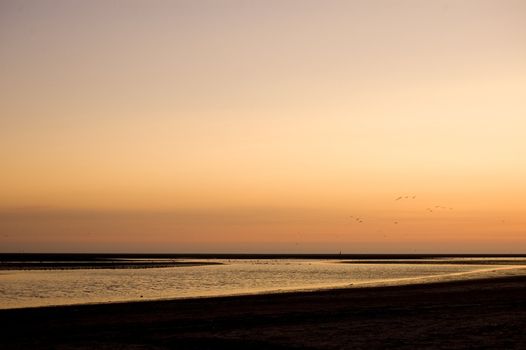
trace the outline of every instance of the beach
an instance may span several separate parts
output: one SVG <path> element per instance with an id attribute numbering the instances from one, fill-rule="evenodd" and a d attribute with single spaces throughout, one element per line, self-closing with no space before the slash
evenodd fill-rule
<path id="1" fill-rule="evenodd" d="M 403 349 L 426 348 L 498 348 L 515 349 L 526 348 L 526 297 L 526 276 L 505 276 L 501 277 L 409 285 L 363 288 L 347 288 L 321 291 L 156 301 L 0 310 L 0 320 L 3 325 L 2 349 L 228 349 L 352 349 L 396 348 Z"/>

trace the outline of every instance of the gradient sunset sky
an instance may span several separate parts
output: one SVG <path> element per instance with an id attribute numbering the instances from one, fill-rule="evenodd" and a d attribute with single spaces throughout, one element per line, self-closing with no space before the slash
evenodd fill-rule
<path id="1" fill-rule="evenodd" d="M 0 1 L 0 252 L 160 252 L 335 253 L 526 253 L 526 0 L 491 0 L 235 1 L 102 1 Z"/>

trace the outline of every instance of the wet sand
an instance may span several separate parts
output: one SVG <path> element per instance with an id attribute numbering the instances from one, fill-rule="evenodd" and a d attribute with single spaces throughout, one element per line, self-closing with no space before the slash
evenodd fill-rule
<path id="1" fill-rule="evenodd" d="M 0 344 L 2 349 L 251 349 L 364 349 L 387 348 L 407 349 L 422 348 L 479 348 L 526 349 L 526 275 L 496 278 L 413 285 L 278 294 L 162 301 L 7 310 L 0 310 L 0 317 L 3 327 Z"/>

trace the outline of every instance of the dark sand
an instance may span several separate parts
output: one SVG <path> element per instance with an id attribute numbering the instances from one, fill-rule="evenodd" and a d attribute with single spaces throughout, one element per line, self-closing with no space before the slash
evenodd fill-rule
<path id="1" fill-rule="evenodd" d="M 458 349 L 463 348 L 512 349 L 526 349 L 526 276 L 392 287 L 385 287 L 234 297 L 95 305 L 9 310 L 0 310 L 2 328 L 1 349 L 248 349 L 365 349 L 388 348 L 406 349 L 437 348 Z"/>

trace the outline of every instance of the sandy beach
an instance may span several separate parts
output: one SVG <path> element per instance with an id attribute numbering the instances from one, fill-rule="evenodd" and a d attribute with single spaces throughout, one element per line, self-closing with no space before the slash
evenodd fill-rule
<path id="1" fill-rule="evenodd" d="M 526 299 L 523 294 L 526 289 L 526 276 L 509 276 L 425 284 L 262 295 L 91 305 L 9 310 L 0 310 L 0 319 L 4 327 L 1 343 L 3 349 L 229 349 L 363 349 L 386 348 L 412 349 L 417 348 L 493 348 L 520 349 L 526 347 Z"/>

